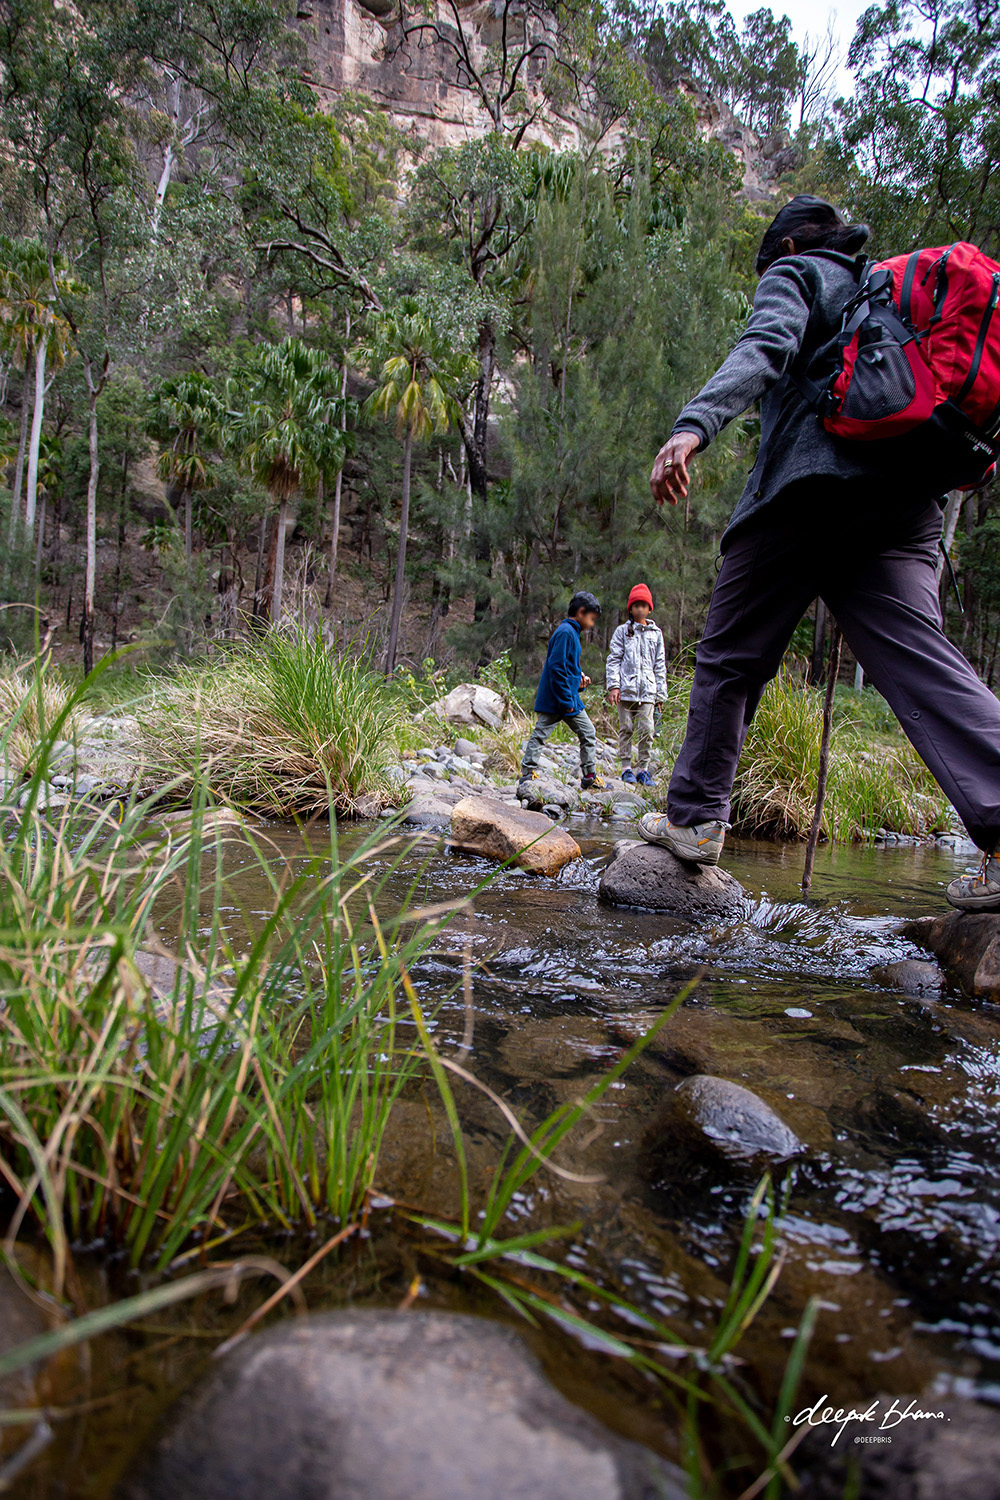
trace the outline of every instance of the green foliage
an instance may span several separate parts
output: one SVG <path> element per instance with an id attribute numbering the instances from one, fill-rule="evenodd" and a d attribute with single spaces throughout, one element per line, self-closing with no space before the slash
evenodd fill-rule
<path id="1" fill-rule="evenodd" d="M 203 775 L 214 793 L 229 802 L 281 815 L 321 813 L 329 808 L 349 814 L 362 794 L 377 802 L 390 800 L 385 770 L 395 750 L 395 730 L 402 709 L 383 682 L 355 652 L 338 657 L 320 639 L 288 638 L 274 631 L 256 647 L 239 652 L 226 666 L 213 665 L 209 672 L 182 672 L 173 684 L 163 684 L 143 718 L 149 757 L 179 791 L 189 796 Z"/>

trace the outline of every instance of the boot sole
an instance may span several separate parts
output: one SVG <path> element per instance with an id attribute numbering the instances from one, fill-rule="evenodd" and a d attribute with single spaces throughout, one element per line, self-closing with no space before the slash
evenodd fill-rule
<path id="1" fill-rule="evenodd" d="M 720 861 L 722 851 L 701 853 L 692 853 L 677 846 L 669 836 L 653 836 L 644 831 L 640 825 L 637 830 L 643 840 L 652 845 L 665 848 L 682 862 L 710 866 L 717 866 Z"/>
<path id="2" fill-rule="evenodd" d="M 955 909 L 961 911 L 1000 912 L 1000 894 L 990 896 L 961 898 L 956 899 L 946 894 L 946 898 L 949 904 Z"/>

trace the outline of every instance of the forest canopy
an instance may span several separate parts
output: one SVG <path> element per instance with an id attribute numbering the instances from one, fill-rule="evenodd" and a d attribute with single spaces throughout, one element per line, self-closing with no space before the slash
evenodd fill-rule
<path id="1" fill-rule="evenodd" d="M 23 645 L 40 617 L 62 651 L 85 664 L 130 641 L 154 655 L 197 656 L 235 638 L 287 622 L 361 640 L 388 665 L 447 659 L 473 667 L 508 649 L 517 671 L 533 668 L 570 591 L 584 585 L 606 599 L 606 632 L 639 575 L 651 586 L 671 656 L 680 657 L 698 639 L 720 534 L 753 456 L 757 421 L 751 412 L 703 456 L 687 507 L 665 514 L 650 501 L 647 472 L 676 415 L 739 335 L 754 290 L 752 263 L 766 215 L 793 191 L 819 191 L 871 224 L 876 254 L 968 237 L 992 254 L 1000 250 L 1000 6 L 897 1 L 865 11 L 849 49 L 850 97 L 835 97 L 840 57 L 832 34 L 796 42 L 787 17 L 763 7 L 737 26 L 720 0 L 650 6 L 505 0 L 490 31 L 464 8 L 456 25 L 407 0 L 380 22 L 386 59 L 416 56 L 465 101 L 474 128 L 443 142 L 361 93 L 317 87 L 318 22 L 264 0 L 58 6 L 47 0 L 8 0 L 0 16 L 0 495 L 5 542 L 0 591 L 9 643 Z M 992 683 L 1000 633 L 996 492 L 990 488 L 963 502 L 955 549 L 967 609 L 948 623 Z"/>

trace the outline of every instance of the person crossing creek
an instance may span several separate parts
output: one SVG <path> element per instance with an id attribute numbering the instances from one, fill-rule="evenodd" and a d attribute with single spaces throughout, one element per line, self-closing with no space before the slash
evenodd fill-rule
<path id="1" fill-rule="evenodd" d="M 646 814 L 638 824 L 641 837 L 697 864 L 718 864 L 729 824 L 732 788 L 743 741 L 766 684 L 776 674 L 797 623 L 817 596 L 825 601 L 868 679 L 888 701 L 907 735 L 956 809 L 983 856 L 979 871 L 952 882 L 946 894 L 954 907 L 1000 911 L 1000 704 L 942 630 L 937 571 L 942 525 L 942 488 L 915 441 L 861 442 L 834 435 L 818 417 L 806 374 L 837 345 L 847 305 L 858 291 L 858 253 L 868 238 L 868 226 L 848 223 L 829 202 L 801 194 L 780 210 L 764 234 L 756 266 L 760 278 L 749 323 L 725 362 L 681 412 L 655 461 L 650 482 L 656 502 L 675 504 L 689 493 L 690 463 L 730 421 L 760 401 L 761 435 L 758 457 L 721 542 L 721 563 L 697 657 L 686 735 L 670 781 L 666 814 Z"/>
<path id="2" fill-rule="evenodd" d="M 580 696 L 592 680 L 582 671 L 582 634 L 594 629 L 602 612 L 599 600 L 589 591 L 577 591 L 570 600 L 565 617 L 552 633 L 535 700 L 536 725 L 526 744 L 521 767 L 518 794 L 529 806 L 542 806 L 541 799 L 532 783 L 540 781 L 538 768 L 545 743 L 560 723 L 565 723 L 577 736 L 580 748 L 581 788 L 585 790 L 604 790 L 604 783 L 598 772 L 596 760 L 596 730 Z"/>

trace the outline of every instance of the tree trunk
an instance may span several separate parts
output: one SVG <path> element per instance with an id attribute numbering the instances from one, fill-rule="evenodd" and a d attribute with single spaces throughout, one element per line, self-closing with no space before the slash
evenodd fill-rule
<path id="1" fill-rule="evenodd" d="M 491 559 L 488 533 L 485 523 L 488 500 L 487 449 L 488 427 L 492 382 L 495 367 L 496 333 L 492 322 L 488 318 L 480 325 L 478 343 L 479 376 L 476 384 L 472 426 L 464 434 L 468 458 L 470 488 L 473 499 L 473 518 L 475 533 L 475 560 L 486 565 L 485 572 L 489 577 Z M 475 600 L 474 615 L 476 622 L 484 619 L 490 611 L 490 591 L 481 584 Z M 478 502 L 479 522 L 475 526 L 475 502 Z"/>
<path id="2" fill-rule="evenodd" d="M 815 609 L 814 638 L 809 670 L 809 683 L 816 684 L 822 680 L 825 658 L 828 612 L 825 604 L 821 599 L 817 599 Z"/>
<path id="3" fill-rule="evenodd" d="M 285 537 L 288 513 L 288 497 L 283 497 L 280 501 L 275 534 L 273 584 L 271 592 L 270 619 L 273 628 L 280 625 L 282 608 L 285 549 Z"/>
<path id="4" fill-rule="evenodd" d="M 29 542 L 33 536 L 37 503 L 37 484 L 40 444 L 45 392 L 45 374 L 47 355 L 47 341 L 40 335 L 35 360 L 34 395 L 30 440 L 29 444 L 25 516 L 26 535 Z"/>
<path id="5" fill-rule="evenodd" d="M 35 572 L 36 582 L 40 578 L 40 574 L 46 527 L 46 497 L 43 491 L 38 510 L 38 524 L 35 557 Z"/>
<path id="6" fill-rule="evenodd" d="M 190 563 L 192 556 L 192 492 L 190 488 L 184 488 L 184 546 L 186 563 Z"/>
<path id="7" fill-rule="evenodd" d="M 121 489 L 119 504 L 116 561 L 112 615 L 112 625 L 111 648 L 112 653 L 117 650 L 119 617 L 121 610 L 121 583 L 123 551 L 126 538 L 126 509 L 128 482 L 128 453 L 126 448 L 122 455 L 122 466 Z"/>
<path id="8" fill-rule="evenodd" d="M 401 516 L 394 585 L 391 610 L 389 635 L 386 656 L 385 677 L 391 677 L 395 668 L 403 600 L 409 511 L 410 501 L 412 434 L 408 427 L 404 443 Z"/>
<path id="9" fill-rule="evenodd" d="M 20 431 L 9 522 L 9 541 L 12 545 L 16 538 L 20 515 L 23 488 L 25 456 L 27 448 L 28 426 L 33 378 L 31 369 L 26 360 L 22 393 Z"/>
<path id="10" fill-rule="evenodd" d="M 332 604 L 334 580 L 337 572 L 342 495 L 343 464 L 336 474 L 333 505 L 330 564 L 325 602 L 325 607 L 329 608 Z M 341 431 L 346 433 L 347 423 L 346 398 L 347 376 L 346 344 L 350 337 L 352 323 L 350 312 L 345 314 L 345 356 L 342 366 L 340 395 L 342 404 L 341 415 Z"/>
<path id="11" fill-rule="evenodd" d="M 99 473 L 99 461 L 97 399 L 104 382 L 96 383 L 91 365 L 88 360 L 84 368 L 88 394 L 88 425 L 89 471 L 86 506 L 86 551 L 84 605 L 81 626 L 84 672 L 86 677 L 93 670 L 94 602 L 96 575 L 96 509 Z"/>
<path id="12" fill-rule="evenodd" d="M 266 512 L 262 514 L 260 522 L 252 614 L 251 618 L 255 621 L 263 618 L 265 601 L 263 577 L 263 564 L 267 524 L 268 517 Z"/>

